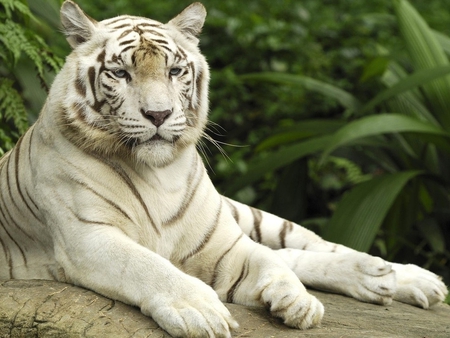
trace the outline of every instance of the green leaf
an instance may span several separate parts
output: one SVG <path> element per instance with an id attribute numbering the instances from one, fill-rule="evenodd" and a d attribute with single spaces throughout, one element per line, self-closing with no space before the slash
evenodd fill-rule
<path id="1" fill-rule="evenodd" d="M 272 72 L 264 72 L 262 73 L 258 73 L 246 74 L 239 77 L 243 80 L 251 80 L 271 82 L 295 86 L 300 86 L 303 88 L 314 91 L 335 99 L 343 106 L 352 112 L 356 111 L 360 108 L 361 104 L 353 95 L 335 86 L 306 76 Z"/>
<path id="2" fill-rule="evenodd" d="M 432 30 L 437 40 L 438 41 L 445 52 L 446 54 L 450 55 L 450 37 L 440 32 Z"/>
<path id="3" fill-rule="evenodd" d="M 266 174 L 289 164 L 296 160 L 323 150 L 328 145 L 330 137 L 329 135 L 309 139 L 300 143 L 282 148 L 262 159 L 255 160 L 248 162 L 248 169 L 247 173 L 235 178 L 225 191 L 224 194 L 228 196 L 258 180 Z"/>
<path id="4" fill-rule="evenodd" d="M 281 128 L 280 132 L 276 132 L 271 136 L 264 140 L 257 146 L 256 151 L 261 151 L 297 141 L 315 136 L 332 133 L 345 124 L 345 121 L 336 120 L 318 119 L 316 120 L 305 120 L 288 127 Z"/>
<path id="5" fill-rule="evenodd" d="M 350 191 L 346 193 L 340 202 L 328 225 L 324 228 L 323 237 L 327 240 L 343 244 L 366 253 L 370 248 L 388 212 L 398 196 L 407 182 L 424 172 L 416 170 L 412 170 L 385 175 L 360 184 Z"/>
<path id="6" fill-rule="evenodd" d="M 450 134 L 442 129 L 427 122 L 421 121 L 415 118 L 399 114 L 379 114 L 365 117 L 354 121 L 346 125 L 333 134 L 330 140 L 330 144 L 323 152 L 322 159 L 337 148 L 355 141 L 366 137 L 388 133 L 397 133 L 410 132 L 422 134 L 428 134 L 428 136 L 437 136 L 444 139 L 444 143 L 439 145 L 449 148 L 447 140 L 450 139 Z M 440 142 L 435 138 L 433 142 Z"/>
<path id="7" fill-rule="evenodd" d="M 389 110 L 404 114 L 414 116 L 421 120 L 427 121 L 435 125 L 440 126 L 440 125 L 433 115 L 424 104 L 424 98 L 421 92 L 416 89 L 414 89 L 400 93 L 388 101 L 387 104 L 391 109 Z M 409 76 L 403 68 L 397 62 L 390 62 L 389 66 L 385 73 L 383 74 L 382 81 L 387 87 L 391 87 L 398 83 L 402 79 L 406 78 Z"/>
<path id="8" fill-rule="evenodd" d="M 386 100 L 415 88 L 416 87 L 425 85 L 430 82 L 437 79 L 450 73 L 450 65 L 446 65 L 444 66 L 438 66 L 431 69 L 426 69 L 420 70 L 409 76 L 400 80 L 395 84 L 391 87 L 383 91 L 365 105 L 359 112 L 361 115 L 371 110 L 378 105 Z"/>
<path id="9" fill-rule="evenodd" d="M 390 60 L 386 57 L 382 56 L 373 59 L 364 67 L 363 72 L 363 73 L 360 80 L 361 82 L 365 82 L 371 79 L 380 77 L 386 70 L 388 66 Z"/>
<path id="10" fill-rule="evenodd" d="M 395 0 L 394 6 L 398 21 L 399 27 L 415 69 L 417 70 L 432 69 L 441 66 L 449 65 L 449 61 L 444 51 L 433 32 L 414 7 L 413 7 L 405 0 Z M 428 101 L 433 108 L 432 112 L 446 130 L 450 130 L 450 114 L 449 110 L 450 104 L 450 77 L 447 76 L 424 85 L 423 88 Z"/>
<path id="11" fill-rule="evenodd" d="M 27 114 L 21 97 L 19 93 L 14 89 L 13 85 L 13 81 L 4 78 L 0 78 L 0 122 L 12 120 L 14 124 L 18 129 L 19 133 L 24 133 L 28 127 Z"/>

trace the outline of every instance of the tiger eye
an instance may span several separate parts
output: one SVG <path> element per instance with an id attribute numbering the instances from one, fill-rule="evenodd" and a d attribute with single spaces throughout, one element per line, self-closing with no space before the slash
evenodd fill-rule
<path id="1" fill-rule="evenodd" d="M 128 74 L 125 70 L 121 69 L 117 69 L 113 71 L 114 75 L 118 78 L 123 78 L 127 77 L 127 73 Z"/>
<path id="2" fill-rule="evenodd" d="M 171 68 L 169 72 L 170 75 L 172 76 L 176 76 L 180 74 L 182 70 L 181 68 L 175 67 L 173 68 Z"/>

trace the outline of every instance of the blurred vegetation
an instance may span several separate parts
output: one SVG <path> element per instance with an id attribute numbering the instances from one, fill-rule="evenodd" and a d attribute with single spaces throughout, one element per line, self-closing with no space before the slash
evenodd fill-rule
<path id="1" fill-rule="evenodd" d="M 236 199 L 288 218 L 311 228 L 326 238 L 400 262 L 413 262 L 431 269 L 450 281 L 450 142 L 450 84 L 448 58 L 450 51 L 450 5 L 442 0 L 398 0 L 358 1 L 274 0 L 225 1 L 203 0 L 209 14 L 201 39 L 201 47 L 212 68 L 210 135 L 223 144 L 229 158 L 225 158 L 211 145 L 207 154 L 212 178 L 219 190 Z M 165 22 L 190 4 L 191 0 L 163 1 L 134 0 L 99 1 L 77 0 L 81 7 L 91 16 L 99 20 L 125 13 L 149 17 Z M 54 54 L 63 57 L 69 53 L 69 47 L 58 29 L 60 0 L 31 0 L 29 5 L 36 20 L 25 20 L 29 15 L 21 12 L 14 14 L 15 22 L 45 39 Z M 40 86 L 42 76 L 36 78 L 32 63 L 24 58 L 0 64 L 0 76 L 14 83 L 13 88 L 23 97 L 31 123 L 35 118 L 45 96 Z M 23 0 L 0 0 L 0 7 L 10 3 L 27 3 Z M 0 56 L 5 60 L 3 48 L 8 46 L 0 38 Z M 0 134 L 0 147 L 7 148 L 12 144 L 3 141 Z M 45 82 L 49 83 L 52 71 L 45 73 Z M 4 123 L 0 130 L 9 130 Z M 9 136 L 13 142 L 17 133 Z"/>
<path id="2" fill-rule="evenodd" d="M 0 0 L 0 123 L 0 154 L 12 147 L 19 136 L 26 131 L 28 124 L 27 114 L 24 100 L 27 96 L 27 89 L 46 87 L 48 83 L 45 72 L 46 66 L 56 72 L 62 64 L 60 59 L 54 55 L 39 32 L 34 29 L 40 26 L 38 21 L 24 2 L 17 0 Z M 30 77 L 34 85 L 30 86 L 26 83 Z"/>

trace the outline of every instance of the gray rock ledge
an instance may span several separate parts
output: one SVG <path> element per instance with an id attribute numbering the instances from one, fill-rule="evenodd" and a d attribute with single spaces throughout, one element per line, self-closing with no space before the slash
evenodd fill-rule
<path id="1" fill-rule="evenodd" d="M 0 282 L 0 338 L 35 337 L 134 337 L 169 337 L 154 321 L 140 313 L 139 309 L 106 298 L 86 289 L 52 281 L 32 280 L 13 280 Z M 310 291 L 323 302 L 326 310 L 321 327 L 303 331 L 291 329 L 285 326 L 277 319 L 271 317 L 266 309 L 246 307 L 232 304 L 226 305 L 240 324 L 240 328 L 234 332 L 233 337 L 284 338 L 296 337 L 333 338 L 397 337 L 412 338 L 450 338 L 450 305 L 440 304 L 427 311 L 397 302 L 387 307 L 363 303 L 350 298 L 316 291 Z"/>

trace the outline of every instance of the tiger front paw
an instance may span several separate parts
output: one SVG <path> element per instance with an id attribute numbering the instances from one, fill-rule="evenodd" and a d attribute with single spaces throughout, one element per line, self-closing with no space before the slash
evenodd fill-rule
<path id="1" fill-rule="evenodd" d="M 397 289 L 394 295 L 394 299 L 398 301 L 427 309 L 432 306 L 445 300 L 448 293 L 447 288 L 443 282 L 441 277 L 429 271 L 412 264 L 403 265 L 403 264 L 392 263 L 397 276 Z"/>
<path id="2" fill-rule="evenodd" d="M 396 291 L 396 276 L 391 264 L 386 263 L 382 258 L 371 256 L 367 254 L 359 252 L 343 253 L 345 264 L 338 265 L 338 270 L 340 267 L 342 273 L 346 275 L 343 279 L 347 282 L 342 284 L 344 287 L 342 292 L 352 297 L 365 302 L 386 305 L 391 304 L 394 295 Z"/>
<path id="3" fill-rule="evenodd" d="M 188 277 L 179 284 L 179 289 L 170 288 L 169 292 L 152 295 L 147 302 L 141 306 L 141 311 L 145 314 L 150 316 L 157 322 L 159 326 L 165 330 L 173 337 L 214 337 L 231 338 L 231 331 L 238 328 L 238 324 L 233 318 L 226 307 L 219 299 L 215 291 L 207 285 L 197 279 Z"/>
<path id="4" fill-rule="evenodd" d="M 268 283 L 261 294 L 262 300 L 269 308 L 273 316 L 281 318 L 285 324 L 291 327 L 302 329 L 307 329 L 320 325 L 324 312 L 324 308 L 321 302 L 315 297 L 307 292 L 303 285 L 296 278 L 292 279 L 282 275 L 277 275 Z"/>

